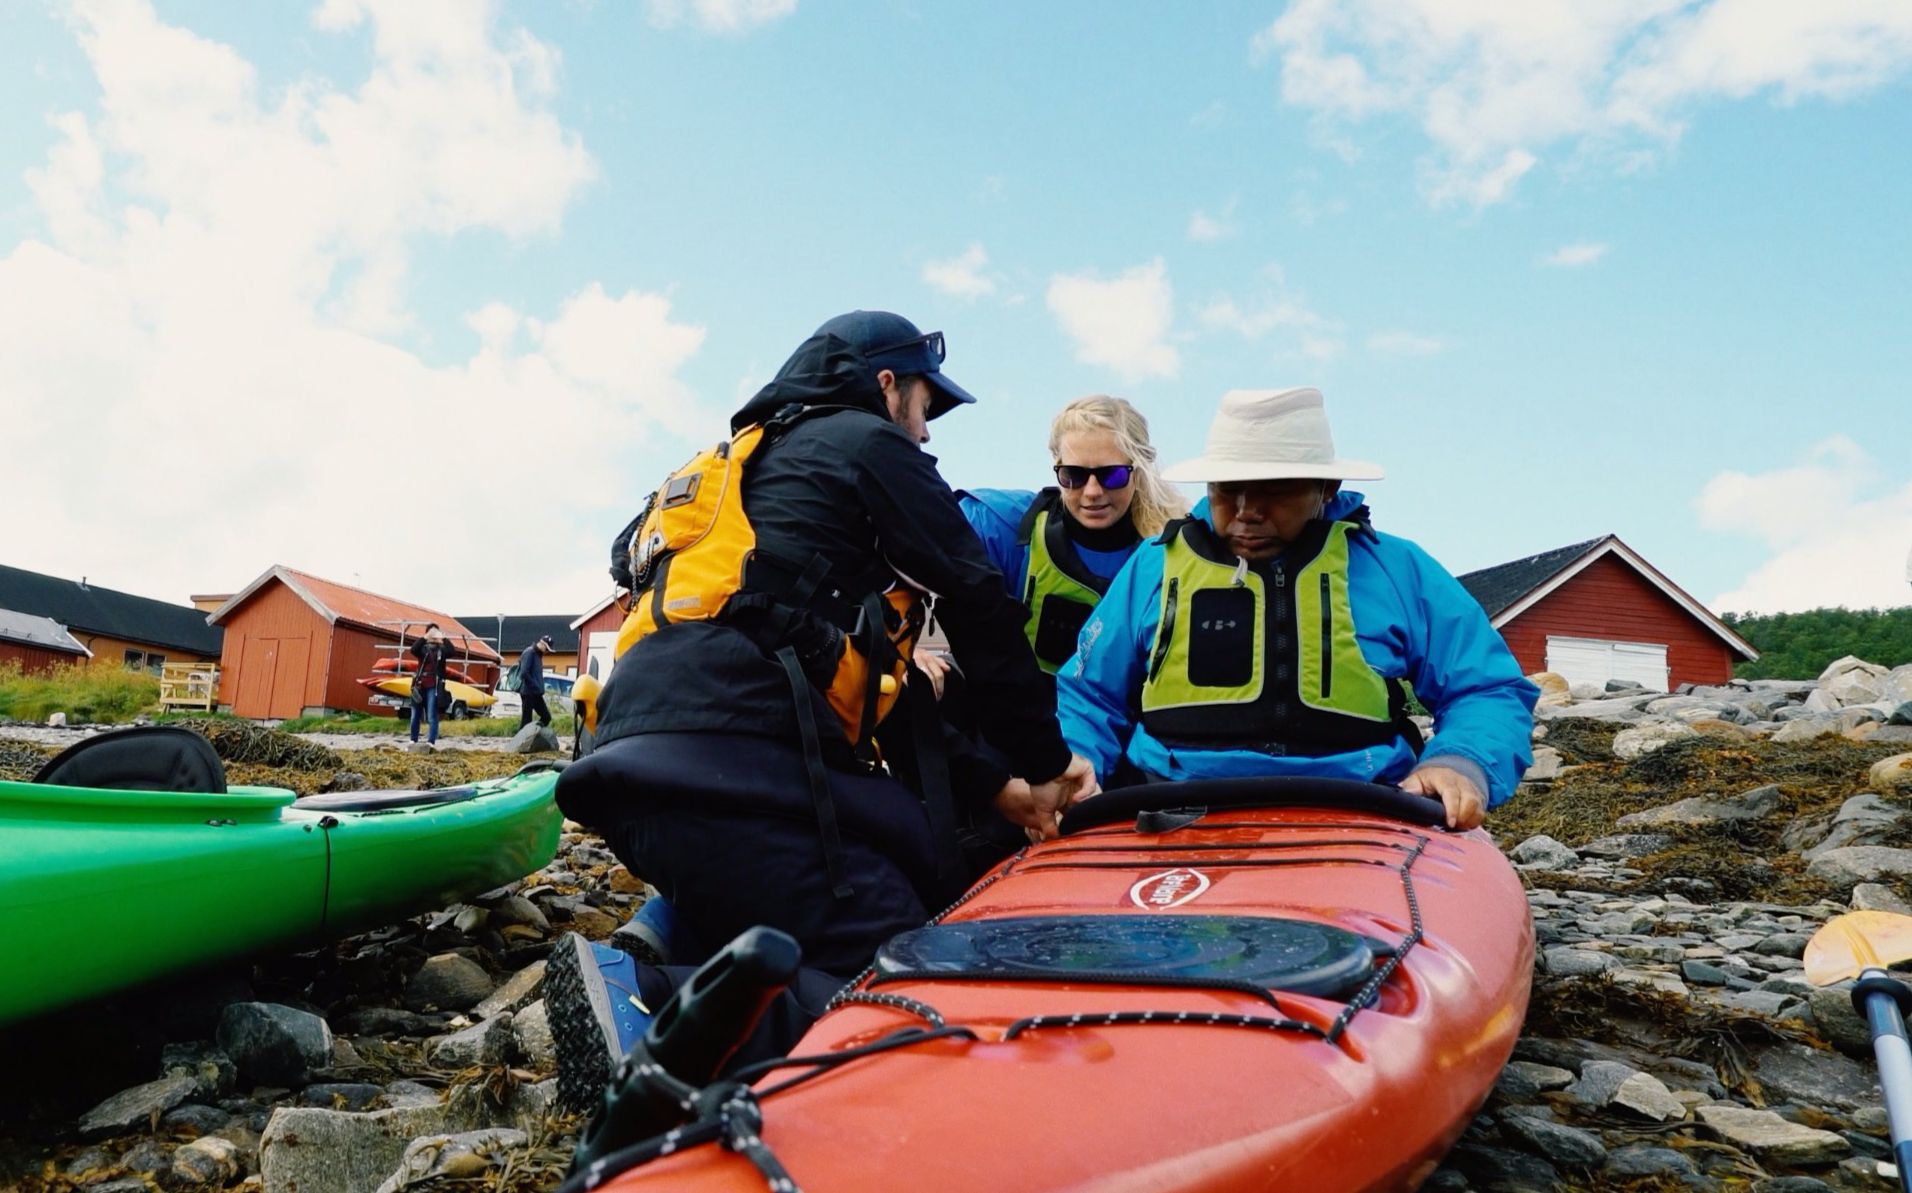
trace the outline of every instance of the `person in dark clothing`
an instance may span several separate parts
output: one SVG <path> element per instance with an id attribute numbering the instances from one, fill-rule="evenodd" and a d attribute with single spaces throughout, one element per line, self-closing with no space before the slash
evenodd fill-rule
<path id="1" fill-rule="evenodd" d="M 756 539 L 742 593 L 767 593 L 771 609 L 736 598 L 714 619 L 671 623 L 638 638 L 619 659 L 600 697 L 596 748 L 564 772 L 557 797 L 566 814 L 601 833 L 620 860 L 659 889 L 696 939 L 714 947 L 759 924 L 796 937 L 806 966 L 846 981 L 867 965 L 886 938 L 922 923 L 961 891 L 967 876 L 949 865 L 949 816 L 889 772 L 947 773 L 958 822 L 992 816 L 1052 837 L 1062 809 L 1098 790 L 1056 730 L 1053 689 L 1023 635 L 1023 616 L 926 451 L 929 421 L 974 398 L 941 374 L 944 340 L 891 313 L 859 311 L 825 322 L 731 420 L 733 433 L 812 407 L 744 465 L 741 505 Z M 927 757 L 908 767 L 872 767 L 858 742 L 814 727 L 840 724 L 827 696 L 831 666 L 860 635 L 867 596 L 900 588 L 935 597 L 937 616 L 971 685 L 985 732 L 1007 766 L 957 750 L 945 770 Z M 925 709 L 906 692 L 878 740 L 928 724 L 919 744 L 943 736 L 932 698 Z M 778 605 L 782 562 L 807 576 L 803 606 L 792 612 Z M 802 704 L 779 651 L 804 655 Z M 807 745 L 820 737 L 822 766 L 811 768 Z M 920 671 L 906 687 L 928 695 Z"/>
<path id="2" fill-rule="evenodd" d="M 551 726 L 552 717 L 545 700 L 543 684 L 543 658 L 552 648 L 553 643 L 549 635 L 544 635 L 523 651 L 518 664 L 518 677 L 521 702 L 521 729 L 529 723 L 534 713 L 542 726 Z"/>
<path id="3" fill-rule="evenodd" d="M 440 709 L 447 681 L 448 648 L 442 632 L 435 624 L 430 624 L 423 636 L 413 641 L 409 649 L 417 664 L 411 691 L 410 741 L 418 742 L 421 718 L 429 722 L 428 742 L 435 745 L 439 730 Z"/>

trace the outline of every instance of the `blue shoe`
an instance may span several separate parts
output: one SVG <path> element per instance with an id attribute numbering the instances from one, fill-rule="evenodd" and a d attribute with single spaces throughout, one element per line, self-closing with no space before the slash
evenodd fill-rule
<path id="1" fill-rule="evenodd" d="M 629 954 L 641 963 L 659 967 L 667 965 L 697 966 L 708 959 L 694 939 L 671 903 L 660 894 L 652 893 L 629 921 L 614 931 L 607 942 Z"/>
<path id="2" fill-rule="evenodd" d="M 549 957 L 543 986 L 547 1015 L 557 1055 L 559 1100 L 578 1111 L 594 1107 L 607 1086 L 614 1068 L 647 1029 L 655 1013 L 639 995 L 637 962 L 629 954 L 571 933 L 557 940 Z"/>

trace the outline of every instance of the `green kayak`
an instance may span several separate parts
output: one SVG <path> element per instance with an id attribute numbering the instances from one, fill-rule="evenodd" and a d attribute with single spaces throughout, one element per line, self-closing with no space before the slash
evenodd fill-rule
<path id="1" fill-rule="evenodd" d="M 386 923 L 503 885 L 541 869 L 556 854 L 561 818 L 552 797 L 558 772 L 548 769 L 468 786 L 420 792 L 360 792 L 299 798 L 280 788 L 237 786 L 218 792 L 131 790 L 0 781 L 0 1025 L 178 972 Z"/>

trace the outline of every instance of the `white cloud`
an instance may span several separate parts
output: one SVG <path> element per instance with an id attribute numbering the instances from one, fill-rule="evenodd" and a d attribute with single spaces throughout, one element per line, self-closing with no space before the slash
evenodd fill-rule
<path id="1" fill-rule="evenodd" d="M 1733 590 L 1720 595 L 1710 605 L 1719 610 L 1778 612 L 1837 605 L 1894 607 L 1912 602 L 1905 572 L 1908 548 L 1912 548 L 1912 480 L 1885 481 L 1872 455 L 1844 436 L 1834 436 L 1814 446 L 1800 464 L 1759 474 L 1728 471 L 1717 474 L 1704 487 L 1695 503 L 1702 525 L 1712 530 L 1753 536 L 1763 541 L 1772 555 Z"/>
<path id="2" fill-rule="evenodd" d="M 797 8 L 797 0 L 644 0 L 645 17 L 653 27 L 664 29 L 692 25 L 706 32 L 722 34 L 742 34 L 790 15 Z"/>
<path id="3" fill-rule="evenodd" d="M 1199 242 L 1211 242 L 1221 240 L 1232 234 L 1233 229 L 1225 223 L 1199 210 L 1192 214 L 1187 229 L 1187 239 Z"/>
<path id="4" fill-rule="evenodd" d="M 1191 241 L 1202 242 L 1213 242 L 1229 238 L 1237 234 L 1238 230 L 1233 219 L 1238 203 L 1238 198 L 1230 198 L 1217 216 L 1199 209 L 1191 215 L 1186 234 Z"/>
<path id="5" fill-rule="evenodd" d="M 1179 353 L 1166 339 L 1173 317 L 1173 293 L 1162 258 L 1105 279 L 1092 272 L 1053 276 L 1047 292 L 1047 306 L 1074 342 L 1077 360 L 1111 369 L 1126 380 L 1176 376 L 1180 367 Z"/>
<path id="6" fill-rule="evenodd" d="M 560 67 L 555 53 L 523 31 L 496 28 L 481 6 L 390 0 L 327 0 L 313 22 L 325 34 L 371 24 L 370 68 L 352 91 L 312 77 L 270 94 L 236 50 L 160 21 L 144 1 L 74 4 L 74 31 L 98 82 L 97 110 L 56 117 L 62 140 L 28 179 L 45 232 L 0 250 L 0 404 L 17 492 L 46 495 L 7 527 L 13 562 L 169 597 L 236 587 L 278 561 L 441 607 L 579 608 L 603 592 L 602 540 L 633 498 L 629 461 L 650 436 L 706 432 L 705 415 L 675 375 L 702 343 L 703 329 L 674 319 L 666 298 L 584 284 L 549 319 L 494 301 L 466 316 L 480 344 L 466 361 L 432 365 L 392 338 L 415 322 L 406 267 L 412 242 L 482 229 L 516 239 L 553 232 L 595 168 L 582 143 L 544 107 Z M 503 481 L 527 449 L 564 461 L 568 480 L 562 501 Z"/>
<path id="7" fill-rule="evenodd" d="M 1261 340 L 1276 332 L 1284 332 L 1281 350 L 1298 354 L 1316 362 L 1324 362 L 1340 355 L 1345 348 L 1342 324 L 1315 311 L 1302 296 L 1288 289 L 1283 282 L 1283 272 L 1277 263 L 1265 267 L 1261 273 L 1275 288 L 1244 303 L 1228 295 L 1211 300 L 1196 311 L 1198 320 L 1207 328 L 1232 332 L 1247 340 Z"/>
<path id="8" fill-rule="evenodd" d="M 922 279 L 933 288 L 945 294 L 966 299 L 973 299 L 992 294 L 996 288 L 995 282 L 983 272 L 988 263 L 986 251 L 980 243 L 972 243 L 963 253 L 955 257 L 926 263 L 922 271 Z"/>
<path id="9" fill-rule="evenodd" d="M 1197 311 L 1198 318 L 1209 327 L 1232 331 L 1247 339 L 1259 339 L 1279 328 L 1294 328 L 1321 330 L 1331 328 L 1331 323 L 1296 298 L 1282 296 L 1262 299 L 1245 308 L 1230 297 L 1219 298 L 1206 304 Z"/>
<path id="10" fill-rule="evenodd" d="M 1229 104 L 1224 100 L 1216 99 L 1192 115 L 1189 122 L 1192 127 L 1209 129 L 1220 127 L 1228 120 L 1230 113 Z"/>
<path id="11" fill-rule="evenodd" d="M 1438 337 L 1402 330 L 1375 332 L 1367 337 L 1366 344 L 1369 350 L 1389 355 L 1406 356 L 1425 356 L 1438 354 L 1446 349 L 1447 343 Z"/>
<path id="12" fill-rule="evenodd" d="M 1431 202 L 1485 206 L 1505 200 L 1545 154 L 1562 146 L 1612 153 L 1616 169 L 1637 169 L 1643 156 L 1678 139 L 1688 114 L 1705 101 L 1770 94 L 1784 104 L 1810 98 L 1843 99 L 1886 84 L 1912 67 L 1912 6 L 1893 0 L 1828 0 L 1811 4 L 1769 0 L 1620 0 L 1594 5 L 1572 0 L 1524 0 L 1520 3 L 1440 0 L 1293 0 L 1280 17 L 1257 34 L 1251 46 L 1257 59 L 1279 58 L 1283 101 L 1316 112 L 1325 144 L 1343 142 L 1348 126 L 1379 117 L 1416 123 L 1433 147 L 1422 167 L 1422 183 Z"/>
<path id="13" fill-rule="evenodd" d="M 1565 245 L 1557 249 L 1543 259 L 1543 264 L 1554 267 L 1575 268 L 1594 264 L 1603 258 L 1610 250 L 1609 244 L 1596 242 L 1584 242 Z"/>

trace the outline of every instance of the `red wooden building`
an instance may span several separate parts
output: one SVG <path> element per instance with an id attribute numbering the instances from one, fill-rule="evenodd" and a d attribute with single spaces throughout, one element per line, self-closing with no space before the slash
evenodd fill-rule
<path id="1" fill-rule="evenodd" d="M 1731 678 L 1734 664 L 1759 657 L 1751 645 L 1613 534 L 1460 576 L 1460 581 L 1481 604 L 1527 673 L 1552 670 L 1574 683 L 1604 684 L 1610 679 L 1633 680 L 1652 690 L 1671 691 L 1683 683 L 1718 684 Z"/>
<path id="2" fill-rule="evenodd" d="M 613 661 L 616 637 L 626 617 L 625 590 L 618 587 L 570 625 L 577 634 L 578 674 L 594 676 L 601 681 L 608 679 Z"/>
<path id="3" fill-rule="evenodd" d="M 0 608 L 0 671 L 15 665 L 26 675 L 44 674 L 60 666 L 86 662 L 93 657 L 91 652 L 58 623 L 48 618 Z"/>
<path id="4" fill-rule="evenodd" d="M 401 638 L 408 644 L 434 622 L 452 642 L 452 658 L 480 687 L 492 688 L 499 674 L 499 653 L 486 641 L 447 614 L 275 565 L 206 618 L 225 629 L 220 706 L 241 717 L 282 719 L 330 712 L 371 710 L 372 691 L 356 681 L 372 674 L 376 661 L 396 655 Z"/>

